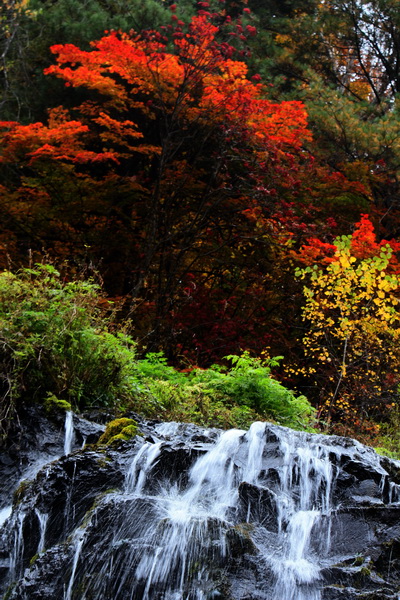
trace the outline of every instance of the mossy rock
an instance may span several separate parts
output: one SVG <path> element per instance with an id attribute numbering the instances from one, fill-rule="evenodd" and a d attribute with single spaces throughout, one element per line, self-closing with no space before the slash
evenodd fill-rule
<path id="1" fill-rule="evenodd" d="M 18 506 L 20 504 L 24 497 L 27 491 L 30 487 L 32 485 L 32 481 L 27 479 L 26 480 L 22 480 L 17 488 L 14 492 L 13 497 L 13 504 L 14 506 Z"/>
<path id="2" fill-rule="evenodd" d="M 254 555 L 258 553 L 257 549 L 251 537 L 252 526 L 246 523 L 239 524 L 227 530 L 226 537 L 228 543 L 231 556 L 236 558 L 241 556 L 244 554 L 252 554 Z"/>
<path id="3" fill-rule="evenodd" d="M 49 393 L 43 402 L 44 409 L 48 415 L 52 415 L 72 411 L 72 407 L 70 403 L 64 400 L 57 398 L 53 393 Z"/>
<path id="4" fill-rule="evenodd" d="M 126 441 L 134 437 L 138 432 L 138 427 L 137 422 L 132 419 L 128 418 L 121 418 L 113 420 L 106 425 L 106 430 L 99 439 L 98 443 L 101 445 L 108 445 L 117 441 Z"/>
<path id="5" fill-rule="evenodd" d="M 37 553 L 33 556 L 32 557 L 29 562 L 29 566 L 32 566 L 39 557 L 40 555 L 41 554 Z"/>
<path id="6" fill-rule="evenodd" d="M 93 504 L 89 510 L 86 513 L 83 520 L 83 525 L 86 526 L 88 525 L 92 516 L 96 509 L 100 504 L 103 499 L 108 495 L 114 493 L 119 490 L 115 488 L 111 488 L 102 492 L 97 496 L 96 497 Z"/>

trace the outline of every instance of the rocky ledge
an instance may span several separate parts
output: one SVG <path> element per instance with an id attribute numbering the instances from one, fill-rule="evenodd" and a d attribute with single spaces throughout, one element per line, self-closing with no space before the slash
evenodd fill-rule
<path id="1" fill-rule="evenodd" d="M 350 439 L 293 432 L 270 424 L 255 424 L 249 432 L 234 432 L 221 436 L 221 432 L 192 425 L 139 421 L 139 436 L 99 446 L 98 440 L 104 429 L 105 415 L 88 415 L 85 420 L 74 415 L 74 438 L 68 455 L 64 455 L 64 418 L 50 422 L 37 408 L 26 413 L 25 435 L 0 456 L 0 471 L 3 483 L 0 500 L 6 518 L 0 531 L 0 597 L 15 600 L 140 600 L 199 600 L 215 598 L 230 600 L 397 600 L 400 596 L 400 463 L 378 456 L 370 449 Z"/>

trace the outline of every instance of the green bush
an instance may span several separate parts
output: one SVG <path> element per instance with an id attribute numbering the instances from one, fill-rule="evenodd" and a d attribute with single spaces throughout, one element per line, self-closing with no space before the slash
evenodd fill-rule
<path id="1" fill-rule="evenodd" d="M 380 432 L 377 437 L 375 449 L 379 454 L 387 456 L 394 459 L 400 460 L 400 405 L 394 402 L 386 422 L 380 424 Z"/>
<path id="2" fill-rule="evenodd" d="M 144 359 L 139 360 L 137 364 L 138 374 L 141 379 L 154 379 L 186 384 L 186 378 L 185 373 L 178 371 L 173 367 L 168 365 L 167 359 L 162 352 L 154 352 L 152 353 L 147 353 Z"/>
<path id="3" fill-rule="evenodd" d="M 153 354 L 137 362 L 138 377 L 150 397 L 154 398 L 154 405 L 163 417 L 176 420 L 193 421 L 201 424 L 225 427 L 247 427 L 256 419 L 271 419 L 283 425 L 298 429 L 311 429 L 315 416 L 315 411 L 304 396 L 297 397 L 271 376 L 271 369 L 279 363 L 280 358 L 264 360 L 251 357 L 246 351 L 240 356 L 226 356 L 232 365 L 230 369 L 215 365 L 206 370 L 194 369 L 190 372 L 180 373 L 166 364 L 166 359 L 160 354 Z"/>
<path id="4" fill-rule="evenodd" d="M 151 353 L 141 360 L 135 358 L 135 345 L 132 338 L 122 333 L 110 333 L 104 312 L 100 308 L 100 288 L 90 281 L 64 282 L 55 268 L 50 265 L 37 265 L 35 269 L 26 269 L 16 274 L 7 271 L 0 274 L 0 384 L 3 401 L 0 407 L 0 433 L 4 438 L 21 405 L 36 402 L 42 404 L 50 414 L 56 410 L 79 410 L 93 406 L 113 406 L 121 415 L 128 410 L 134 410 L 143 416 L 194 422 L 209 426 L 247 428 L 254 420 L 269 419 L 294 428 L 310 428 L 314 417 L 314 411 L 304 396 L 297 397 L 271 376 L 271 369 L 278 364 L 279 359 L 264 360 L 250 357 L 246 352 L 240 356 L 228 356 L 231 367 L 213 366 L 205 370 L 194 368 L 185 372 L 179 371 L 168 365 L 163 353 Z M 120 436 L 132 434 L 132 426 L 130 431 L 118 432 Z"/>
<path id="5" fill-rule="evenodd" d="M 296 397 L 293 393 L 271 376 L 271 369 L 277 366 L 282 357 L 278 357 L 264 360 L 251 357 L 247 351 L 240 356 L 233 355 L 225 357 L 231 362 L 232 367 L 224 372 L 220 367 L 213 367 L 205 371 L 194 371 L 192 376 L 195 380 L 203 382 L 224 402 L 241 407 L 246 407 L 264 418 L 270 418 L 283 425 L 298 429 L 302 429 L 310 427 L 315 417 L 315 411 L 304 396 Z"/>
<path id="6" fill-rule="evenodd" d="M 134 344 L 131 338 L 123 334 L 111 334 L 107 329 L 107 321 L 99 308 L 100 288 L 91 281 L 64 282 L 55 268 L 50 265 L 38 265 L 33 269 L 26 269 L 16 274 L 7 271 L 0 274 L 0 350 L 1 392 L 4 399 L 0 409 L 0 422 L 3 434 L 18 405 L 24 403 L 39 402 L 44 404 L 50 396 L 66 402 L 75 410 L 94 405 L 113 405 L 117 398 L 128 398 L 135 388 Z"/>

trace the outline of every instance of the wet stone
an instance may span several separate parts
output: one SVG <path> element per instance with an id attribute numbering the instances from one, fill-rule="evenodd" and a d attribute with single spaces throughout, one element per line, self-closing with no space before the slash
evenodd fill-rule
<path id="1" fill-rule="evenodd" d="M 105 427 L 100 414 L 96 424 L 91 414 L 85 420 L 73 416 L 74 444 L 69 455 L 64 457 L 63 422 L 46 424 L 43 414 L 38 414 L 36 433 L 32 411 L 25 426 L 27 436 L 21 444 L 24 467 L 20 468 L 15 447 L 0 456 L 0 474 L 16 470 L 7 489 L 0 494 L 4 506 L 8 506 L 14 493 L 14 510 L 0 530 L 0 598 L 18 600 L 182 600 L 397 600 L 400 587 L 400 506 L 398 499 L 399 464 L 380 457 L 354 440 L 296 432 L 270 424 L 256 423 L 246 432 L 235 430 L 224 432 L 188 424 L 151 422 L 134 416 L 143 435 L 113 447 L 82 446 L 84 438 L 94 440 Z M 18 482 L 22 474 L 40 455 L 42 462 L 30 471 L 27 484 Z M 46 442 L 45 453 L 37 446 Z"/>
<path id="2" fill-rule="evenodd" d="M 277 515 L 277 501 L 276 494 L 267 488 L 263 488 L 246 482 L 241 482 L 238 489 L 239 497 L 239 515 L 247 522 L 257 522 L 267 529 L 271 531 L 277 532 L 278 528 Z"/>

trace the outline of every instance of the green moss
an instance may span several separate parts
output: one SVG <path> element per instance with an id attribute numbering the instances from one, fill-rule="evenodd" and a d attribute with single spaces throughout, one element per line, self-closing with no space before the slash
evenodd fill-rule
<path id="1" fill-rule="evenodd" d="M 15 506 L 19 505 L 23 498 L 26 492 L 29 488 L 32 482 L 29 480 L 22 480 L 17 489 L 15 490 L 13 498 L 13 502 Z"/>
<path id="2" fill-rule="evenodd" d="M 57 398 L 53 393 L 48 393 L 43 403 L 45 410 L 48 415 L 55 414 L 62 412 L 67 412 L 72 410 L 71 404 L 64 400 Z"/>
<path id="3" fill-rule="evenodd" d="M 391 450 L 387 448 L 380 446 L 376 447 L 374 447 L 375 452 L 380 455 L 385 456 L 392 459 L 399 460 L 400 458 L 400 451 L 398 450 Z"/>
<path id="4" fill-rule="evenodd" d="M 137 435 L 137 423 L 133 419 L 125 418 L 120 418 L 112 421 L 107 424 L 106 429 L 102 436 L 99 439 L 99 444 L 102 445 L 106 444 L 110 444 L 118 440 L 122 440 L 126 441 Z"/>
<path id="5" fill-rule="evenodd" d="M 137 434 L 137 424 L 135 423 L 136 424 L 131 424 L 123 428 L 120 434 L 121 435 L 125 436 L 125 438 L 129 439 L 133 437 Z"/>
<path id="6" fill-rule="evenodd" d="M 91 507 L 86 513 L 83 520 L 83 525 L 86 526 L 88 525 L 92 516 L 94 512 L 101 502 L 105 496 L 116 492 L 118 490 L 115 488 L 110 488 L 106 490 L 97 495 L 92 506 Z"/>
<path id="7" fill-rule="evenodd" d="M 36 553 L 30 560 L 29 565 L 32 566 L 39 556 L 39 553 Z"/>
<path id="8" fill-rule="evenodd" d="M 108 457 L 102 457 L 100 460 L 100 458 L 96 460 L 97 463 L 100 468 L 106 468 L 107 466 L 111 461 L 112 460 Z"/>
<path id="9" fill-rule="evenodd" d="M 6 591 L 5 595 L 4 596 L 3 600 L 9 600 L 9 599 L 11 596 L 13 590 L 13 586 L 11 585 Z"/>

